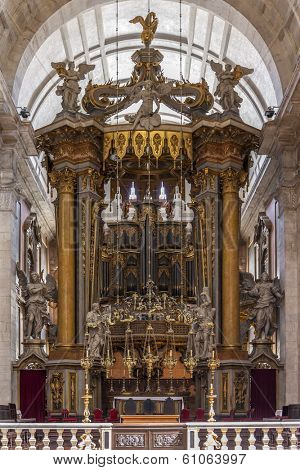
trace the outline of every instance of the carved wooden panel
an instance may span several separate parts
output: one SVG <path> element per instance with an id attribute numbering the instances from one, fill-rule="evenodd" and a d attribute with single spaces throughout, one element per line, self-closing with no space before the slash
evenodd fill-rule
<path id="1" fill-rule="evenodd" d="M 159 428 L 152 426 L 150 426 L 145 423 L 145 425 L 137 426 L 123 426 L 121 427 L 117 425 L 113 427 L 112 436 L 112 445 L 113 450 L 127 449 L 128 450 L 136 449 L 147 450 L 154 450 L 158 449 L 165 450 L 183 450 L 187 449 L 187 433 L 186 428 L 182 425 Z"/>

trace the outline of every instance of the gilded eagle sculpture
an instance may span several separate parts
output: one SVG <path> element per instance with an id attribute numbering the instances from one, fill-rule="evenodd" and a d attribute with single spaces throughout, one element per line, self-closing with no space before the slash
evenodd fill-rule
<path id="1" fill-rule="evenodd" d="M 148 48 L 153 40 L 158 26 L 158 18 L 157 18 L 155 13 L 153 12 L 149 12 L 145 19 L 141 16 L 137 16 L 131 20 L 130 19 L 130 23 L 135 24 L 140 23 L 143 29 L 142 33 L 141 34 L 141 39 L 144 44 L 145 44 L 146 48 Z"/>

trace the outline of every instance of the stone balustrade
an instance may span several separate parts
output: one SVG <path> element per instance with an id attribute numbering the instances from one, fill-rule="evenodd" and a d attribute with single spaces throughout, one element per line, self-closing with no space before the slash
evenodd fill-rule
<path id="1" fill-rule="evenodd" d="M 187 450 L 193 450 L 275 450 L 281 450 L 286 449 L 297 450 L 300 445 L 300 421 L 267 421 L 263 422 L 250 422 L 180 423 L 181 429 L 184 428 L 187 434 Z M 112 432 L 114 425 L 109 423 L 93 423 L 89 424 L 77 423 L 0 423 L 0 450 L 72 450 L 87 449 L 108 450 L 113 448 L 112 439 Z M 159 425 L 161 430 L 167 429 L 168 425 Z M 130 426 L 126 427 L 126 432 L 130 432 Z M 144 425 L 148 428 L 154 427 L 152 425 Z"/>
<path id="2" fill-rule="evenodd" d="M 187 439 L 188 445 L 188 449 L 193 449 L 212 450 L 216 449 L 223 450 L 281 450 L 286 449 L 297 450 L 300 445 L 300 421 L 279 421 L 247 422 L 234 422 L 196 423 L 187 423 L 187 430 L 188 434 Z"/>
<path id="3" fill-rule="evenodd" d="M 0 423 L 0 450 L 66 450 L 95 449 L 102 450 L 111 449 L 111 433 L 112 425 L 108 423 L 93 423 L 89 424 L 79 423 L 32 423 L 28 424 L 18 423 Z"/>

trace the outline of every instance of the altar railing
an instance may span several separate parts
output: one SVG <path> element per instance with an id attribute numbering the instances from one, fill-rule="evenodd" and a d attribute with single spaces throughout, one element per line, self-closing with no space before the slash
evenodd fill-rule
<path id="1" fill-rule="evenodd" d="M 228 422 L 202 423 L 187 423 L 187 437 L 188 449 L 204 449 L 211 450 L 215 449 L 226 450 L 279 450 L 288 449 L 297 450 L 300 445 L 300 421 L 281 421 L 248 422 Z"/>
<path id="2" fill-rule="evenodd" d="M 279 450 L 288 449 L 295 450 L 300 448 L 300 421 L 267 421 L 263 422 L 250 422 L 180 423 L 181 428 L 185 428 L 187 435 L 187 449 L 192 450 L 266 450 Z M 89 424 L 77 423 L 0 423 L 0 450 L 69 450 L 90 449 L 107 450 L 112 449 L 112 434 L 114 425 L 109 423 L 93 423 Z M 161 431 L 168 428 L 168 424 L 158 426 Z M 129 430 L 129 426 L 124 426 L 124 431 Z"/>
<path id="3" fill-rule="evenodd" d="M 91 449 L 107 450 L 111 448 L 112 423 L 93 423 L 89 424 L 79 423 L 30 423 L 26 424 L 20 423 L 0 423 L 0 450 L 68 450 Z"/>

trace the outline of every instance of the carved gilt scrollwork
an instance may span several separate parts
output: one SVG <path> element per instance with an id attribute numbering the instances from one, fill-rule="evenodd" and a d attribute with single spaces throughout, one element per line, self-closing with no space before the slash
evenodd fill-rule
<path id="1" fill-rule="evenodd" d="M 76 173 L 68 167 L 61 170 L 54 170 L 49 174 L 49 178 L 51 186 L 56 188 L 59 194 L 61 192 L 68 193 L 73 193 L 75 189 L 76 177 Z"/>

